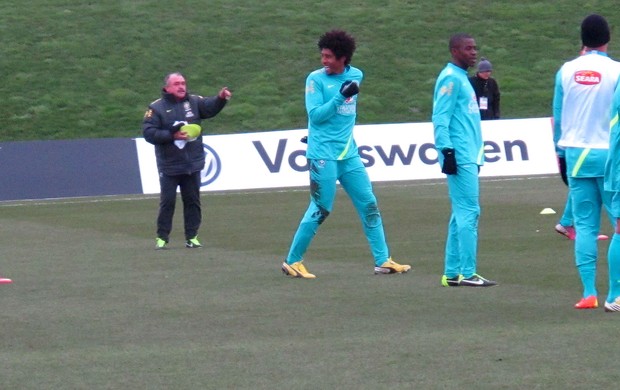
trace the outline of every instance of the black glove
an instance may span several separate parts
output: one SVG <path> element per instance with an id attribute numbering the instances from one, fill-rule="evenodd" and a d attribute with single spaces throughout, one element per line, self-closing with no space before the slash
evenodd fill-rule
<path id="1" fill-rule="evenodd" d="M 441 172 L 448 175 L 457 174 L 457 166 L 454 149 L 448 148 L 450 149 L 443 149 L 442 152 L 444 159 L 442 168 Z"/>
<path id="2" fill-rule="evenodd" d="M 558 164 L 561 177 L 563 182 L 568 186 L 567 170 L 566 161 L 565 157 L 558 157 Z"/>
<path id="3" fill-rule="evenodd" d="M 300 140 L 302 143 L 307 144 L 308 142 L 308 136 L 303 136 Z"/>
<path id="4" fill-rule="evenodd" d="M 359 93 L 359 87 L 357 83 L 350 80 L 347 80 L 341 85 L 340 92 L 345 98 L 349 98 Z"/>
<path id="5" fill-rule="evenodd" d="M 181 122 L 173 126 L 172 127 L 171 129 L 172 133 L 176 133 L 176 132 L 180 131 L 181 127 L 182 127 L 186 124 Z"/>

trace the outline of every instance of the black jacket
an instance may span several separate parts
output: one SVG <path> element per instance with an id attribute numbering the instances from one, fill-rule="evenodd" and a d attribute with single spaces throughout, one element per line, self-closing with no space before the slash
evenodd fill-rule
<path id="1" fill-rule="evenodd" d="M 496 119 L 500 119 L 500 94 L 499 87 L 495 79 L 491 77 L 487 80 L 481 78 L 476 74 L 475 76 L 469 77 L 469 79 L 475 91 L 478 103 L 480 106 L 480 98 L 485 96 L 488 100 L 488 109 L 484 110 L 480 110 L 482 120 Z"/>
<path id="2" fill-rule="evenodd" d="M 206 119 L 217 115 L 225 105 L 227 101 L 216 96 L 203 98 L 202 96 L 186 94 L 185 99 L 179 101 L 172 95 L 162 91 L 162 97 L 150 104 L 144 116 L 143 123 L 143 135 L 146 141 L 155 145 L 156 160 L 159 172 L 168 175 L 190 174 L 203 169 L 205 164 L 205 155 L 202 140 L 202 135 L 192 142 L 187 142 L 182 149 L 175 144 L 173 136 L 173 124 L 177 121 L 185 121 L 190 124 L 201 124 L 202 119 Z"/>

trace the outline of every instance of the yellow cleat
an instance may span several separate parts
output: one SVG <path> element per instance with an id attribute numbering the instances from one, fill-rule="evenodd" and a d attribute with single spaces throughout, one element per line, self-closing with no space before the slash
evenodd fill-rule
<path id="1" fill-rule="evenodd" d="M 317 277 L 313 274 L 309 273 L 303 264 L 301 260 L 290 265 L 283 261 L 282 268 L 282 272 L 286 275 L 297 278 L 302 278 L 313 279 Z"/>
<path id="2" fill-rule="evenodd" d="M 380 266 L 375 266 L 374 271 L 375 274 L 385 274 L 402 273 L 406 273 L 411 269 L 411 265 L 402 265 L 395 262 L 390 258 Z"/>

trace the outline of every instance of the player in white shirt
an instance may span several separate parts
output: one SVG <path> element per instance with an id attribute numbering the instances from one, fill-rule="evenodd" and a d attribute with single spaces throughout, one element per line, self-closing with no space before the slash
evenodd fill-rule
<path id="1" fill-rule="evenodd" d="M 609 58 L 607 54 L 607 48 L 610 37 L 609 25 L 603 16 L 592 14 L 584 19 L 581 26 L 581 37 L 585 50 L 585 54 L 563 64 L 556 76 L 553 105 L 554 127 L 554 140 L 557 150 L 564 151 L 569 186 L 573 204 L 573 214 L 576 233 L 575 244 L 575 261 L 583 286 L 583 295 L 581 300 L 574 305 L 579 309 L 590 309 L 598 307 L 596 284 L 596 269 L 598 253 L 597 240 L 603 207 L 609 214 L 612 194 L 603 190 L 605 163 L 608 155 L 609 137 L 610 109 L 614 91 L 620 76 L 620 63 Z"/>

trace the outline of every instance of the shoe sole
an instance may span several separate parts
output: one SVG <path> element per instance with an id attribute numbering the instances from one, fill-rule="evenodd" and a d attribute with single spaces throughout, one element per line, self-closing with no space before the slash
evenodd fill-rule
<path id="1" fill-rule="evenodd" d="M 564 232 L 555 228 L 554 227 L 555 232 L 561 235 L 567 239 L 572 240 L 574 240 L 574 237 L 570 237 L 572 236 L 567 232 Z"/>
<path id="2" fill-rule="evenodd" d="M 299 273 L 292 268 L 290 267 L 287 268 L 284 263 L 281 268 L 282 272 L 287 276 L 289 276 L 294 278 L 313 279 L 317 277 L 305 277 L 300 273 Z"/>
<path id="3" fill-rule="evenodd" d="M 410 269 L 409 269 L 402 271 L 397 271 L 393 269 L 389 268 L 379 267 L 375 267 L 374 272 L 375 275 L 395 274 L 407 273 Z"/>
<path id="4" fill-rule="evenodd" d="M 562 232 L 556 230 L 556 232 L 564 237 L 569 240 L 574 240 L 574 238 L 571 238 L 569 235 Z"/>
<path id="5" fill-rule="evenodd" d="M 490 287 L 497 286 L 497 283 L 486 283 L 486 282 L 482 284 L 471 284 L 467 282 L 461 281 L 459 284 L 459 286 L 468 287 Z"/>
<path id="6" fill-rule="evenodd" d="M 598 307 L 598 305 L 594 306 L 585 306 L 581 307 L 579 306 L 575 306 L 575 309 L 582 310 L 593 309 L 597 309 Z"/>
<path id="7" fill-rule="evenodd" d="M 291 277 L 297 278 L 301 278 L 303 277 L 292 268 L 285 263 L 283 263 L 281 267 L 281 269 L 283 273 L 284 274 Z"/>

